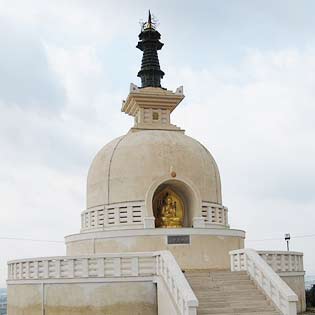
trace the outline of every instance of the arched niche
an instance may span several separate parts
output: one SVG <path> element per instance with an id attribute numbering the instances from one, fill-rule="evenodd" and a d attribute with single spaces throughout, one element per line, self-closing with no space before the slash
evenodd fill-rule
<path id="1" fill-rule="evenodd" d="M 161 184 L 158 188 L 154 194 L 153 199 L 152 208 L 153 206 L 153 212 L 155 219 L 155 227 L 174 228 L 178 228 L 182 227 L 187 226 L 187 218 L 186 214 L 187 210 L 187 206 L 183 195 L 174 190 L 174 188 L 167 184 Z"/>
<path id="2" fill-rule="evenodd" d="M 162 178 L 151 185 L 151 186 L 147 193 L 145 203 L 146 203 L 147 217 L 155 217 L 154 208 L 155 197 L 162 192 L 168 190 L 172 192 L 179 197 L 183 204 L 183 213 L 184 211 L 183 224 L 182 222 L 183 227 L 192 227 L 194 217 L 201 217 L 201 198 L 198 190 L 194 186 L 191 182 L 186 179 L 180 178 Z"/>

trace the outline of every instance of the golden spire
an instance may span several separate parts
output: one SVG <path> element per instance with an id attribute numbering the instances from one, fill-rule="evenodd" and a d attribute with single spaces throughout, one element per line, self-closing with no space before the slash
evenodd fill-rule
<path id="1" fill-rule="evenodd" d="M 151 13 L 149 9 L 149 13 L 148 20 L 145 26 L 145 29 L 148 29 L 153 28 L 152 18 L 151 17 Z"/>

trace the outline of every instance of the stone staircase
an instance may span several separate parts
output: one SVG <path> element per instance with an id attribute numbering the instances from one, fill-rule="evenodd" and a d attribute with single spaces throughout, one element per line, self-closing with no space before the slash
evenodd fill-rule
<path id="1" fill-rule="evenodd" d="M 229 315 L 233 314 L 248 315 L 252 314 L 257 315 L 277 315 L 281 313 L 268 301 L 263 293 L 256 287 L 254 283 L 245 272 L 216 271 L 206 270 L 201 270 L 199 271 L 186 271 L 185 275 L 199 301 L 198 315 L 220 315 Z"/>

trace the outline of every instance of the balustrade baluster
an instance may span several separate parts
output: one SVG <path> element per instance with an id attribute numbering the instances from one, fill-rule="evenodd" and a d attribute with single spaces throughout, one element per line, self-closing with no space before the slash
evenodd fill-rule
<path id="1" fill-rule="evenodd" d="M 66 277 L 69 278 L 74 278 L 75 276 L 74 264 L 74 260 L 73 259 L 69 259 L 65 262 L 67 262 L 67 273 Z"/>
<path id="2" fill-rule="evenodd" d="M 219 213 L 218 212 L 219 208 L 218 207 L 214 207 L 215 215 L 215 223 L 219 223 Z"/>
<path id="3" fill-rule="evenodd" d="M 95 211 L 95 227 L 98 228 L 100 227 L 99 220 L 99 211 L 97 208 Z"/>
<path id="4" fill-rule="evenodd" d="M 120 257 L 116 257 L 114 258 L 113 259 L 114 275 L 116 277 L 121 275 L 121 259 Z"/>
<path id="5" fill-rule="evenodd" d="M 103 227 L 107 227 L 108 225 L 108 210 L 106 207 L 104 210 L 104 214 Z"/>
<path id="6" fill-rule="evenodd" d="M 27 261 L 25 265 L 25 278 L 28 279 L 30 278 L 30 261 Z"/>
<path id="7" fill-rule="evenodd" d="M 240 256 L 242 255 L 238 254 L 237 257 L 237 262 L 236 260 L 237 266 L 237 270 L 241 270 L 240 260 Z"/>
<path id="8" fill-rule="evenodd" d="M 114 210 L 114 219 L 115 225 L 119 225 L 120 223 L 120 211 L 119 207 L 115 207 Z"/>
<path id="9" fill-rule="evenodd" d="M 285 255 L 281 255 L 280 258 L 280 271 L 286 271 L 285 262 Z"/>
<path id="10" fill-rule="evenodd" d="M 105 264 L 104 259 L 103 257 L 99 257 L 98 259 L 97 257 L 97 277 L 105 277 Z"/>
<path id="11" fill-rule="evenodd" d="M 127 209 L 127 224 L 132 224 L 133 222 L 133 208 L 132 206 L 128 206 Z"/>
<path id="12" fill-rule="evenodd" d="M 86 277 L 85 278 L 89 277 L 89 262 L 88 258 L 84 258 L 81 260 L 82 270 L 82 277 Z"/>
<path id="13" fill-rule="evenodd" d="M 139 258 L 137 257 L 133 257 L 131 260 L 131 275 L 134 276 L 138 276 L 139 274 Z"/>
<path id="14" fill-rule="evenodd" d="M 60 278 L 60 263 L 61 263 L 59 259 L 57 259 L 54 261 L 55 269 L 55 276 L 56 278 Z"/>
<path id="15" fill-rule="evenodd" d="M 21 261 L 19 264 L 19 278 L 22 279 L 23 279 L 23 264 Z"/>
<path id="16" fill-rule="evenodd" d="M 45 279 L 49 278 L 49 264 L 48 260 L 44 260 L 43 263 L 44 278 L 47 278 Z"/>
<path id="17" fill-rule="evenodd" d="M 299 256 L 299 271 L 304 271 L 303 260 L 303 256 L 301 256 L 303 255 Z"/>
<path id="18" fill-rule="evenodd" d="M 34 261 L 34 265 L 33 278 L 36 279 L 39 277 L 39 263 L 36 259 L 36 261 Z"/>

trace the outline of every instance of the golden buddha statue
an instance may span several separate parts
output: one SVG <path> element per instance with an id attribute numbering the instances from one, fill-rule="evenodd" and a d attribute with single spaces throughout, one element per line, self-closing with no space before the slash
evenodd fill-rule
<path id="1" fill-rule="evenodd" d="M 166 199 L 165 205 L 162 207 L 161 212 L 161 218 L 164 227 L 181 227 L 182 225 L 182 218 L 176 216 L 176 201 L 173 202 L 173 200 L 171 196 L 167 196 Z"/>
<path id="2" fill-rule="evenodd" d="M 180 198 L 172 190 L 166 189 L 157 195 L 153 202 L 154 206 L 156 221 L 156 227 L 174 228 L 183 227 L 183 212 L 184 214 L 183 204 Z"/>

